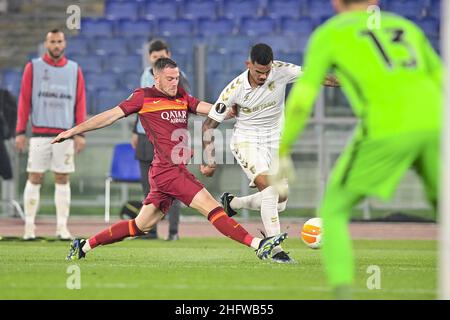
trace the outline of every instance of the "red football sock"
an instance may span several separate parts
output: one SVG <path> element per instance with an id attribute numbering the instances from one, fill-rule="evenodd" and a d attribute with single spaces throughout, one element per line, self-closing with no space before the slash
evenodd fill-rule
<path id="1" fill-rule="evenodd" d="M 92 249 L 100 245 L 105 245 L 120 241 L 127 237 L 143 235 L 144 233 L 138 228 L 134 219 L 132 220 L 120 221 L 92 237 L 88 239 L 91 249 Z"/>
<path id="2" fill-rule="evenodd" d="M 242 226 L 233 219 L 227 216 L 222 207 L 217 207 L 211 211 L 208 215 L 208 219 L 214 226 L 218 230 L 223 234 L 228 237 L 236 241 L 246 245 L 250 247 L 252 241 L 254 237 L 249 234 Z"/>

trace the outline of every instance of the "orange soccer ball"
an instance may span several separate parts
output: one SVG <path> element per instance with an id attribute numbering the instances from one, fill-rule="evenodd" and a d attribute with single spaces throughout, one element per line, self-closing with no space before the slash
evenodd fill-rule
<path id="1" fill-rule="evenodd" d="M 304 224 L 301 231 L 301 238 L 305 244 L 309 247 L 313 249 L 317 249 L 321 247 L 322 237 L 322 222 L 321 218 L 312 218 L 307 221 Z"/>

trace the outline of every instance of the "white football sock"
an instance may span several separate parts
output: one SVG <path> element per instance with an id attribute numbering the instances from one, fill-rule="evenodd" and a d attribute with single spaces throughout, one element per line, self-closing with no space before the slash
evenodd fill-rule
<path id="1" fill-rule="evenodd" d="M 55 183 L 55 189 L 54 198 L 56 209 L 57 224 L 57 228 L 63 228 L 67 227 L 67 222 L 69 215 L 70 206 L 71 198 L 71 194 L 70 183 L 65 184 L 61 184 Z"/>
<path id="2" fill-rule="evenodd" d="M 257 193 L 247 196 L 241 197 L 237 197 L 235 196 L 230 203 L 231 208 L 235 210 L 243 209 L 258 210 L 260 209 L 261 205 L 261 201 L 262 197 L 261 192 L 257 192 Z"/>
<path id="3" fill-rule="evenodd" d="M 25 219 L 25 223 L 29 225 L 35 225 L 35 220 L 36 214 L 39 206 L 40 196 L 40 192 L 41 184 L 34 184 L 27 180 L 23 196 L 24 205 Z"/>
<path id="4" fill-rule="evenodd" d="M 89 243 L 89 239 L 86 239 L 86 241 L 82 248 L 82 250 L 85 254 L 86 253 L 91 250 L 91 247 Z"/>
<path id="5" fill-rule="evenodd" d="M 261 205 L 261 217 L 268 237 L 274 236 L 280 233 L 280 224 L 278 212 L 277 208 L 279 195 L 278 194 L 274 187 L 270 186 L 260 192 L 262 196 Z"/>
<path id="6" fill-rule="evenodd" d="M 244 209 L 256 210 L 260 210 L 261 208 L 261 204 L 262 196 L 260 191 L 256 193 L 248 196 L 240 197 L 235 196 L 230 203 L 231 208 L 235 210 Z M 279 203 L 278 202 L 277 208 L 278 212 L 282 212 L 286 209 L 287 201 L 286 199 L 286 201 Z"/>
<path id="7" fill-rule="evenodd" d="M 255 237 L 254 237 L 251 243 L 251 247 L 255 249 L 258 249 L 261 241 L 262 241 L 262 239 Z"/>

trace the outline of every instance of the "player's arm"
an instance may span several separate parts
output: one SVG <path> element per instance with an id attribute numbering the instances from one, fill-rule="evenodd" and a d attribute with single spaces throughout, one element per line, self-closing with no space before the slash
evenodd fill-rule
<path id="1" fill-rule="evenodd" d="M 203 116 L 207 116 L 211 110 L 212 104 L 202 101 L 198 104 L 196 111 L 197 114 Z"/>
<path id="2" fill-rule="evenodd" d="M 275 63 L 281 63 L 282 67 L 286 68 L 285 69 L 285 73 L 288 81 L 286 82 L 290 83 L 294 83 L 296 81 L 303 75 L 304 71 L 301 66 L 295 65 L 290 63 L 274 62 Z M 323 86 L 333 87 L 337 87 L 341 85 L 335 76 L 331 74 L 327 74 L 324 79 L 322 83 Z"/>
<path id="3" fill-rule="evenodd" d="M 103 112 L 72 128 L 59 134 L 51 143 L 58 143 L 70 138 L 76 135 L 82 134 L 86 132 L 102 128 L 108 126 L 112 124 L 116 121 L 124 117 L 125 115 L 124 111 L 118 106 Z"/>

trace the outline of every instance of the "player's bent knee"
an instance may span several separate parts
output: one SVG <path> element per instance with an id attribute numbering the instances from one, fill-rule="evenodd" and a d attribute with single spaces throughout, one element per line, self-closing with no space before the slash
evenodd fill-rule
<path id="1" fill-rule="evenodd" d="M 44 174 L 40 173 L 30 173 L 28 177 L 28 179 L 32 184 L 37 185 L 41 185 L 43 180 Z"/>
<path id="2" fill-rule="evenodd" d="M 277 210 L 278 212 L 282 212 L 285 211 L 287 204 L 287 198 L 285 198 L 285 200 L 281 202 L 279 202 L 277 206 Z"/>
<path id="3" fill-rule="evenodd" d="M 60 184 L 65 184 L 69 183 L 69 174 L 55 173 L 55 183 Z"/>

